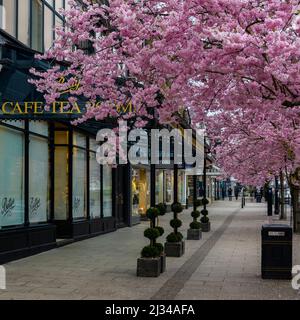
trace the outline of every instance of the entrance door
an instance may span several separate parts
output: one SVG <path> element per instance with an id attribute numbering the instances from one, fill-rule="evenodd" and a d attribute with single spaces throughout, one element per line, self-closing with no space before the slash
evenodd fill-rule
<path id="1" fill-rule="evenodd" d="M 127 226 L 128 224 L 128 189 L 129 181 L 127 181 L 127 176 L 126 172 L 127 168 L 126 166 L 118 165 L 117 169 L 116 170 L 116 216 L 117 226 L 118 228 Z"/>

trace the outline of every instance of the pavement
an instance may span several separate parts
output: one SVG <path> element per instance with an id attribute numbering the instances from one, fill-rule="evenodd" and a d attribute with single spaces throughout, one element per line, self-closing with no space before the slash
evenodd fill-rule
<path id="1" fill-rule="evenodd" d="M 157 278 L 136 277 L 136 264 L 142 247 L 148 244 L 148 240 L 142 234 L 149 223 L 145 222 L 130 228 L 123 228 L 114 232 L 64 246 L 33 256 L 6 264 L 7 290 L 0 290 L 0 300 L 19 299 L 26 300 L 55 299 L 62 300 L 85 299 L 89 300 L 102 299 L 115 300 L 122 299 L 169 300 L 217 299 L 228 300 L 237 299 L 300 300 L 300 291 L 292 289 L 291 281 L 281 280 L 262 280 L 260 275 L 261 243 L 260 233 L 262 224 L 267 223 L 266 204 L 247 201 L 245 208 L 240 209 L 240 201 L 217 201 L 208 207 L 211 224 L 211 232 L 204 233 L 201 240 L 186 240 L 186 254 L 179 258 L 167 257 L 167 270 Z M 300 265 L 300 235 L 293 235 L 293 265 Z M 171 231 L 169 224 L 172 213 L 159 218 L 159 224 L 165 228 L 165 234 L 157 240 L 163 243 L 167 234 Z M 190 210 L 184 210 L 180 217 L 184 223 L 180 230 L 185 236 L 191 219 Z M 289 220 L 283 222 L 289 224 Z"/>

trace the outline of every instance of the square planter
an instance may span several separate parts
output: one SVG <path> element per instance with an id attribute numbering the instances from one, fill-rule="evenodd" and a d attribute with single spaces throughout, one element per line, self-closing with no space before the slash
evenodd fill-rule
<path id="1" fill-rule="evenodd" d="M 202 238 L 202 234 L 201 229 L 188 229 L 187 234 L 187 240 L 200 240 Z"/>
<path id="2" fill-rule="evenodd" d="M 160 257 L 161 259 L 161 273 L 165 272 L 166 268 L 166 254 L 164 253 L 162 253 Z"/>
<path id="3" fill-rule="evenodd" d="M 161 257 L 156 257 L 158 258 L 138 258 L 137 261 L 137 276 L 142 277 L 157 277 L 160 275 L 161 271 Z"/>
<path id="4" fill-rule="evenodd" d="M 165 252 L 166 256 L 171 257 L 181 257 L 184 253 L 184 241 L 180 241 L 182 242 L 166 242 L 165 245 Z"/>
<path id="5" fill-rule="evenodd" d="M 210 222 L 204 223 L 201 222 L 201 228 L 202 232 L 209 232 L 210 230 Z"/>

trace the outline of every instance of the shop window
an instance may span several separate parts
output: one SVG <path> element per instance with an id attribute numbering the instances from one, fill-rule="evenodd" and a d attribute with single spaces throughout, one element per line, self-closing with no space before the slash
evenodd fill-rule
<path id="1" fill-rule="evenodd" d="M 53 32 L 54 34 L 53 25 L 53 11 L 51 10 L 45 5 L 44 8 L 44 50 L 48 50 L 52 45 L 53 41 Z"/>
<path id="2" fill-rule="evenodd" d="M 163 185 L 164 183 L 163 170 L 156 170 L 156 185 L 155 189 L 156 199 L 156 204 L 165 202 L 164 201 L 164 190 Z"/>
<path id="3" fill-rule="evenodd" d="M 41 51 L 43 50 L 43 46 L 42 42 L 43 36 L 43 23 L 42 25 L 43 17 L 43 9 L 41 0 L 32 0 L 32 14 L 31 21 L 32 33 L 32 37 L 31 41 L 32 41 L 31 45 L 34 50 Z"/>
<path id="4" fill-rule="evenodd" d="M 73 147 L 73 183 L 72 198 L 73 217 L 74 219 L 78 218 L 82 218 L 86 217 L 86 188 L 87 184 L 86 173 L 86 151 L 78 148 Z"/>
<path id="5" fill-rule="evenodd" d="M 73 135 L 73 145 L 76 146 L 84 148 L 86 148 L 86 136 L 77 132 L 74 132 Z"/>
<path id="6" fill-rule="evenodd" d="M 4 27 L 4 30 L 13 36 L 16 36 L 16 0 L 2 0 L 1 2 L 0 0 L 0 4 L 4 7 L 5 11 L 2 15 L 3 17 L 5 14 L 5 19 L 3 19 L 3 23 L 0 24 L 0 27 Z M 2 20 L 2 17 L 0 17 L 1 18 L 0 20 Z"/>
<path id="7" fill-rule="evenodd" d="M 96 155 L 94 152 L 90 152 L 90 184 L 89 188 L 90 194 L 90 217 L 93 218 L 100 218 L 101 214 L 101 175 L 100 166 L 97 162 L 96 159 Z"/>
<path id="8" fill-rule="evenodd" d="M 30 17 L 30 4 L 29 0 L 21 0 L 23 1 L 18 1 L 18 40 L 29 46 L 30 44 L 30 23 L 29 25 Z"/>
<path id="9" fill-rule="evenodd" d="M 173 175 L 171 170 L 166 170 L 165 173 L 165 203 L 168 204 L 172 204 L 173 202 L 173 195 L 174 191 L 173 184 L 174 183 L 173 179 Z"/>
<path id="10" fill-rule="evenodd" d="M 55 131 L 55 144 L 68 144 L 69 138 L 69 132 L 67 131 Z"/>
<path id="11" fill-rule="evenodd" d="M 145 169 L 133 169 L 132 172 L 132 215 L 144 215 L 146 214 L 146 210 L 150 207 L 150 171 Z"/>
<path id="12" fill-rule="evenodd" d="M 24 134 L 21 132 L 4 126 L 0 126 L 0 182 L 0 227 L 8 226 L 21 225 L 24 223 Z"/>
<path id="13" fill-rule="evenodd" d="M 49 215 L 49 156 L 48 139 L 30 135 L 29 156 L 29 217 L 30 223 L 44 222 L 48 221 Z M 47 125 L 45 129 L 47 129 Z"/>
<path id="14" fill-rule="evenodd" d="M 103 211 L 103 217 L 111 217 L 112 215 L 112 170 L 111 166 L 104 165 L 106 166 L 103 166 Z"/>
<path id="15" fill-rule="evenodd" d="M 56 146 L 55 149 L 55 165 L 54 176 L 55 182 L 54 187 L 55 191 L 54 200 L 55 198 L 54 204 L 55 220 L 66 220 L 68 216 L 69 205 L 68 204 L 68 175 L 69 173 L 68 168 L 69 158 L 68 147 Z"/>

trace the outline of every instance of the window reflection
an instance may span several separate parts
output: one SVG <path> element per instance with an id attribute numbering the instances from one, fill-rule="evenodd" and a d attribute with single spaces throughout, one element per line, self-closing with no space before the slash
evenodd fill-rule
<path id="1" fill-rule="evenodd" d="M 3 0 L 2 3 L 2 4 L 5 9 L 5 18 L 3 22 L 5 22 L 4 30 L 14 36 L 16 35 L 16 0 Z"/>
<path id="2" fill-rule="evenodd" d="M 29 0 L 23 0 L 18 2 L 18 39 L 22 42 L 27 45 L 30 45 L 30 29 L 29 25 L 30 17 L 30 4 Z"/>
<path id="3" fill-rule="evenodd" d="M 41 0 L 33 0 L 32 3 L 32 19 L 31 23 L 32 27 L 32 48 L 38 51 L 42 51 L 43 50 L 42 41 L 42 34 L 43 30 L 42 21 L 42 12 L 43 12 L 42 8 L 42 4 Z"/>

